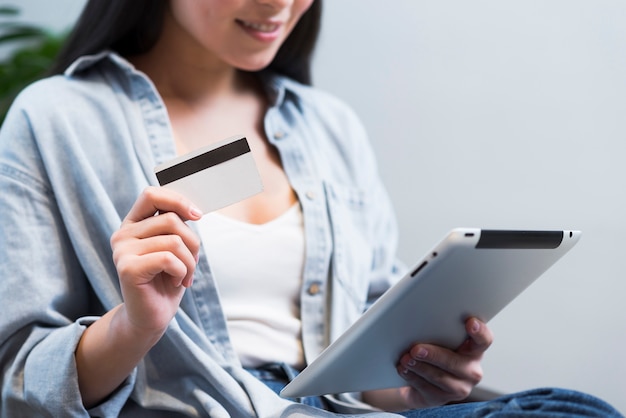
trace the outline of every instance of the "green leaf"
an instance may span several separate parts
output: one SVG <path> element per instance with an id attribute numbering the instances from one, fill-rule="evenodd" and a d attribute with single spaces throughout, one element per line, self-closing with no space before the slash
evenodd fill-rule
<path id="1" fill-rule="evenodd" d="M 19 10 L 17 7 L 13 6 L 0 6 L 0 15 L 15 16 L 19 14 Z"/>
<path id="2" fill-rule="evenodd" d="M 22 89 L 33 82 L 45 76 L 52 65 L 64 41 L 66 34 L 55 34 L 42 27 L 9 20 L 0 22 L 0 44 L 16 44 L 15 48 L 11 54 L 0 62 L 0 125 L 1 125 L 12 102 Z M 19 9 L 11 6 L 0 6 L 0 17 L 13 16 L 19 15 Z M 21 45 L 21 41 L 28 41 Z"/>
<path id="3" fill-rule="evenodd" d="M 12 31 L 4 33 L 0 35 L 0 43 L 12 42 L 19 40 L 41 40 L 47 36 L 46 32 L 42 31 L 41 29 L 28 27 L 15 27 Z"/>

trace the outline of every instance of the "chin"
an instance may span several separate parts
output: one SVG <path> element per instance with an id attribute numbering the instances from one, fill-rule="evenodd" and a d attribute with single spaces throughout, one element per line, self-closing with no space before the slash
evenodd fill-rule
<path id="1" fill-rule="evenodd" d="M 267 63 L 263 65 L 245 66 L 236 66 L 237 69 L 242 71 L 249 72 L 258 72 L 263 70 L 269 66 L 270 62 Z"/>
<path id="2" fill-rule="evenodd" d="M 235 66 L 235 68 L 241 71 L 248 72 L 258 72 L 263 70 L 270 64 L 268 63 L 267 65 L 261 66 Z"/>
<path id="3" fill-rule="evenodd" d="M 270 65 L 274 58 L 276 54 L 272 53 L 273 54 L 265 54 L 254 57 L 248 57 L 248 59 L 242 60 L 236 60 L 231 63 L 236 68 L 244 71 L 253 72 L 261 71 Z"/>

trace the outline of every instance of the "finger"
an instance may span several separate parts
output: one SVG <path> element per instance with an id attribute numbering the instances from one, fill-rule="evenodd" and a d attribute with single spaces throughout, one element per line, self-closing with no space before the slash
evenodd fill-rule
<path id="1" fill-rule="evenodd" d="M 458 353 L 468 356 L 481 357 L 486 350 L 492 345 L 494 338 L 493 333 L 485 323 L 475 318 L 471 318 L 466 321 L 465 327 L 469 337 L 457 350 Z"/>
<path id="2" fill-rule="evenodd" d="M 159 276 L 163 279 L 165 283 L 169 282 L 171 286 L 178 288 L 182 286 L 190 270 L 189 266 L 181 260 L 181 258 L 169 252 L 166 251 L 162 252 L 155 252 L 144 255 L 146 259 L 154 258 L 158 263 L 152 263 L 153 269 L 149 273 L 155 277 Z"/>
<path id="3" fill-rule="evenodd" d="M 164 273 L 174 277 L 180 283 L 176 284 L 189 287 L 196 264 L 196 253 L 191 251 L 179 235 L 158 235 L 144 239 L 129 241 L 117 247 L 114 253 L 114 257 L 121 278 L 128 279 L 138 284 L 142 284 L 151 280 L 160 273 Z M 139 260 L 145 263 L 134 266 L 123 263 L 128 260 Z M 158 257 L 147 257 L 153 254 L 158 254 Z M 150 261 L 154 264 L 146 264 Z"/>
<path id="4" fill-rule="evenodd" d="M 160 252 L 152 252 L 139 256 L 127 257 L 118 263 L 118 270 L 121 278 L 132 278 L 132 284 L 139 286 L 144 285 L 155 280 L 155 278 L 161 276 L 174 287 L 180 287 L 183 283 L 189 272 L 188 267 L 182 260 L 170 252 L 166 251 Z"/>
<path id="5" fill-rule="evenodd" d="M 142 192 L 125 218 L 124 222 L 137 222 L 152 216 L 158 212 L 173 212 L 177 214 L 184 220 L 199 220 L 202 216 L 202 212 L 189 200 L 178 193 L 163 187 L 159 187 L 149 186 Z"/>
<path id="6" fill-rule="evenodd" d="M 153 216 L 142 221 L 134 223 L 128 223 L 123 226 L 111 236 L 111 246 L 113 250 L 114 260 L 117 265 L 118 259 L 126 254 L 146 254 L 147 252 L 164 251 L 170 250 L 168 243 L 172 244 L 172 248 L 176 248 L 181 242 L 191 254 L 195 267 L 200 247 L 200 239 L 192 229 L 186 224 L 182 220 L 178 215 L 172 212 L 168 212 L 157 216 Z M 160 247 L 150 246 L 144 243 L 142 247 L 141 241 L 150 238 L 159 236 L 171 237 L 161 241 L 152 241 L 153 243 L 161 242 Z"/>
<path id="7" fill-rule="evenodd" d="M 177 235 L 159 235 L 153 237 L 147 238 L 140 241 L 139 248 L 137 248 L 136 254 L 140 256 L 159 252 L 169 252 L 182 261 L 187 266 L 195 266 L 196 262 L 193 252 L 188 247 L 181 237 Z"/>
<path id="8" fill-rule="evenodd" d="M 127 238 L 142 239 L 160 235 L 175 235 L 180 237 L 193 254 L 199 250 L 200 240 L 193 230 L 176 214 L 172 212 L 167 212 L 145 219 L 141 221 L 124 225 L 114 240 L 123 240 Z"/>
<path id="9" fill-rule="evenodd" d="M 400 365 L 406 368 L 412 372 L 418 374 L 433 384 L 438 386 L 445 390 L 457 391 L 457 384 L 452 382 L 459 380 L 474 385 L 478 383 L 482 378 L 482 369 L 479 362 L 475 359 L 465 356 L 444 348 L 432 345 L 417 344 L 404 356 L 400 359 Z"/>
<path id="10" fill-rule="evenodd" d="M 413 365 L 405 367 L 400 365 L 398 369 L 399 374 L 407 381 L 408 385 L 418 391 L 422 392 L 423 397 L 431 401 L 436 400 L 446 402 L 464 399 L 470 394 L 477 381 L 459 377 L 428 363 L 413 361 Z"/>

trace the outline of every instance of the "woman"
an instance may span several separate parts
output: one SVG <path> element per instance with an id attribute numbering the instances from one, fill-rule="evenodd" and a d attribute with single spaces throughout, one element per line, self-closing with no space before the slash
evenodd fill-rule
<path id="1" fill-rule="evenodd" d="M 571 414 L 575 408 L 603 416 L 618 415 L 610 407 L 586 395 L 550 390 L 515 396 L 497 403 L 426 408 L 465 398 L 481 377 L 480 358 L 493 339 L 488 327 L 473 318 L 467 322 L 468 340 L 457 352 L 417 343 L 398 360 L 398 372 L 408 384 L 402 389 L 305 399 L 302 406 L 280 398 L 273 392 L 336 337 L 402 272 L 395 258 L 395 220 L 360 122 L 343 103 L 310 87 L 309 63 L 319 25 L 321 2 L 309 0 L 142 0 L 90 0 L 60 59 L 55 76 L 27 88 L 15 102 L 0 135 L 2 305 L 5 311 L 1 320 L 2 416 L 319 416 L 328 412 L 407 411 L 405 415 L 471 414 L 483 409 L 516 408 L 529 402 Z M 264 192 L 204 217 L 189 199 L 157 186 L 152 169 L 160 162 L 238 133 L 246 135 L 264 184 Z"/>

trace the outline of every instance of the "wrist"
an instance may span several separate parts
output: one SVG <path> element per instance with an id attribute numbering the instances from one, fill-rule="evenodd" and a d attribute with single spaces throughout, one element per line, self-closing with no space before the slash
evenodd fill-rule
<path id="1" fill-rule="evenodd" d="M 75 351 L 75 356 L 79 387 L 83 403 L 87 408 L 96 405 L 112 393 L 129 375 L 146 354 L 160 339 L 165 330 L 149 330 L 134 326 L 128 317 L 123 304 L 115 307 L 89 326 L 84 332 Z"/>
<path id="2" fill-rule="evenodd" d="M 391 412 L 399 412 L 412 409 L 416 409 L 416 407 L 408 404 L 406 397 L 402 393 L 402 388 L 392 388 L 388 389 L 384 389 L 367 391 L 362 393 L 362 397 L 363 401 L 379 409 Z"/>
<path id="3" fill-rule="evenodd" d="M 156 344 L 165 332 L 168 327 L 150 327 L 140 326 L 134 323 L 129 316 L 126 305 L 124 303 L 115 308 L 115 312 L 112 319 L 111 329 L 117 337 L 128 341 L 132 341 L 134 346 L 140 349 L 147 350 Z"/>

